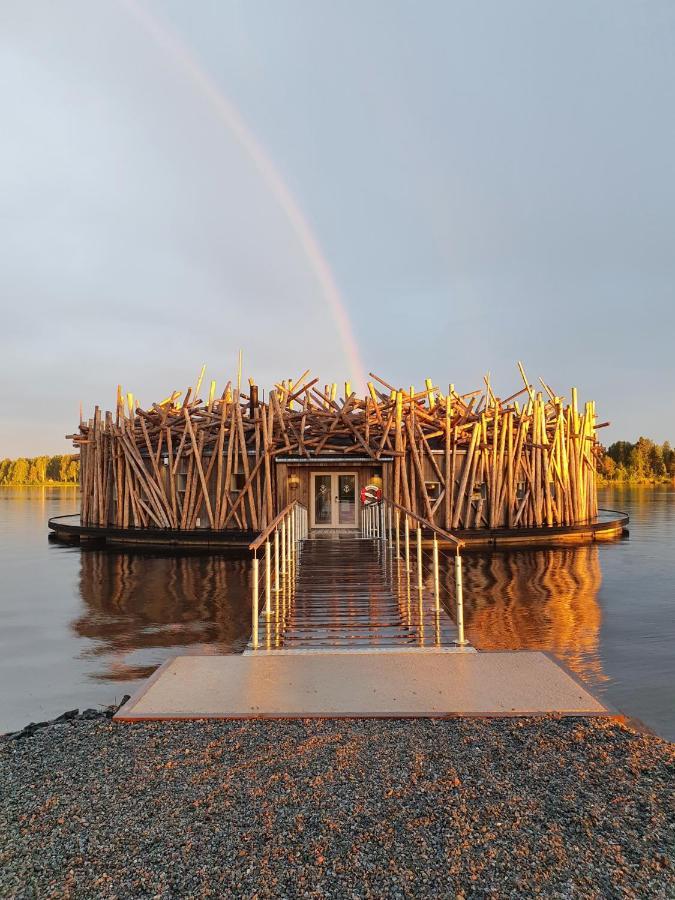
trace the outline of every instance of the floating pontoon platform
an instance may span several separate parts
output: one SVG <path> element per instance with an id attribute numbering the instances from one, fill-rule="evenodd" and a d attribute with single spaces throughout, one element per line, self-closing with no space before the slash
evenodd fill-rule
<path id="1" fill-rule="evenodd" d="M 235 656 L 176 656 L 161 666 L 145 684 L 115 715 L 116 722 L 183 719 L 315 718 L 386 718 L 476 716 L 613 715 L 596 697 L 550 656 L 541 652 L 477 652 L 471 648 L 451 651 L 433 648 L 360 652 L 356 653 L 314 650 Z"/>

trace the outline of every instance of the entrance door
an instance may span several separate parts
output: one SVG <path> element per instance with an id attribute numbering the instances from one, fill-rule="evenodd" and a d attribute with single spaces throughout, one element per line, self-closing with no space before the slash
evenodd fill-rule
<path id="1" fill-rule="evenodd" d="M 357 473 L 329 472 L 316 472 L 311 475 L 311 510 L 312 526 L 319 528 L 355 528 L 357 524 Z"/>

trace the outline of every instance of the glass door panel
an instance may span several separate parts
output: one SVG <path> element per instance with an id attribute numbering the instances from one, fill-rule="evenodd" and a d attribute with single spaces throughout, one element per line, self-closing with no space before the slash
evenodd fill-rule
<path id="1" fill-rule="evenodd" d="M 314 525 L 332 525 L 332 478 L 331 474 L 321 474 L 319 475 L 314 475 Z"/>
<path id="2" fill-rule="evenodd" d="M 345 526 L 356 526 L 356 478 L 355 474 L 341 474 L 336 476 L 338 481 L 337 489 L 338 505 L 338 524 Z"/>
<path id="3" fill-rule="evenodd" d="M 345 473 L 341 472 L 311 473 L 311 494 L 310 498 L 312 517 L 312 527 L 335 528 L 355 528 L 358 523 L 358 477 L 356 472 Z"/>

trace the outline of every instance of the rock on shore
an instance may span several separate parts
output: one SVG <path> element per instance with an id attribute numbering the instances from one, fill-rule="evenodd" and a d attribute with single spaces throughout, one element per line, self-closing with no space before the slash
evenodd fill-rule
<path id="1" fill-rule="evenodd" d="M 675 894 L 674 746 L 603 719 L 322 720 L 114 724 L 105 717 L 58 722 L 0 746 L 0 894 L 4 897 L 354 897 L 607 897 L 672 898 Z"/>

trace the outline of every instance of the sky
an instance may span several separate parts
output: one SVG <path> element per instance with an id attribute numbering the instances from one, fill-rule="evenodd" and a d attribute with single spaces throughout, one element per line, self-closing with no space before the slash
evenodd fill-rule
<path id="1" fill-rule="evenodd" d="M 600 421 L 611 420 L 601 439 L 675 439 L 675 10 L 672 0 L 571 0 L 566 1 L 332 0 L 0 0 L 0 457 L 67 451 L 81 406 L 112 408 L 118 383 L 148 405 L 194 383 L 203 363 L 220 388 L 235 375 L 238 349 L 244 350 L 244 374 L 267 388 L 308 368 L 323 382 L 358 382 L 370 370 L 398 385 L 453 382 L 460 392 L 475 389 L 489 370 L 496 392 L 505 397 L 522 386 L 515 362 L 522 359 L 531 381 L 541 376 L 563 396 L 576 384 L 582 399 L 596 399 Z"/>

